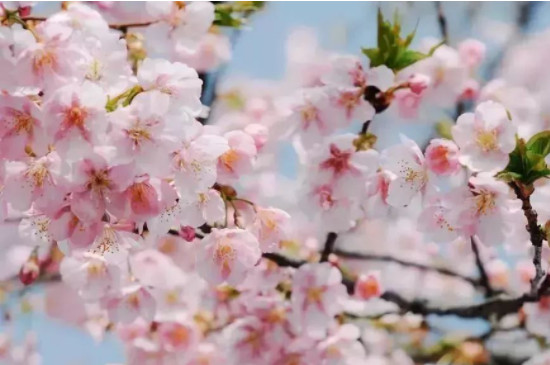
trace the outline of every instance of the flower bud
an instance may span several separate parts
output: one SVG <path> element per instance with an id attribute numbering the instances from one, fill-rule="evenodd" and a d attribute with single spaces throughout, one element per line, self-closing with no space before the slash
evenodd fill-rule
<path id="1" fill-rule="evenodd" d="M 37 253 L 33 252 L 26 262 L 22 266 L 19 273 L 19 278 L 22 283 L 26 286 L 32 284 L 38 277 L 40 273 L 40 266 L 38 260 Z"/>
<path id="2" fill-rule="evenodd" d="M 428 168 L 437 175 L 450 175 L 455 173 L 461 168 L 458 159 L 458 148 L 453 141 L 442 139 L 433 139 L 428 146 L 425 153 L 426 161 Z"/>
<path id="3" fill-rule="evenodd" d="M 469 79 L 464 85 L 460 98 L 462 100 L 472 100 L 476 98 L 479 94 L 480 87 L 478 82 L 477 81 L 473 79 Z"/>
<path id="4" fill-rule="evenodd" d="M 414 93 L 418 95 L 422 93 L 429 85 L 431 80 L 429 76 L 422 74 L 413 74 L 410 78 L 408 83 L 410 90 Z"/>
<path id="5" fill-rule="evenodd" d="M 480 65 L 483 60 L 485 56 L 486 50 L 486 46 L 481 42 L 477 40 L 473 39 L 467 39 L 460 43 L 458 47 L 459 54 L 463 62 L 469 67 L 475 67 Z"/>
<path id="6" fill-rule="evenodd" d="M 356 282 L 355 287 L 355 295 L 362 299 L 369 299 L 375 297 L 379 297 L 382 292 L 382 285 L 380 281 L 380 273 L 377 271 L 373 271 L 366 274 L 360 275 Z"/>
<path id="7" fill-rule="evenodd" d="M 188 242 L 192 242 L 195 238 L 196 237 L 196 233 L 194 228 L 190 226 L 185 226 L 181 228 L 180 232 L 180 236 L 185 240 Z"/>

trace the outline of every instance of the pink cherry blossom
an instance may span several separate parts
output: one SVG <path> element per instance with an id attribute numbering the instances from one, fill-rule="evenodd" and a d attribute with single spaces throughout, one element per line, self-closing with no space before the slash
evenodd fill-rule
<path id="1" fill-rule="evenodd" d="M 101 229 L 101 224 L 97 222 L 87 223 L 81 220 L 71 211 L 70 206 L 65 206 L 53 215 L 49 227 L 49 231 L 54 239 L 59 242 L 66 240 L 69 247 L 77 249 L 89 247 L 95 238 L 99 233 Z"/>
<path id="2" fill-rule="evenodd" d="M 207 223 L 212 225 L 216 224 L 221 224 L 224 222 L 226 215 L 225 203 L 218 191 L 210 188 L 207 192 L 183 196 L 180 199 L 180 206 L 178 209 L 181 213 L 178 217 L 178 221 L 183 225 L 197 227 Z"/>
<path id="3" fill-rule="evenodd" d="M 120 108 L 108 115 L 114 127 L 109 136 L 117 150 L 117 158 L 120 163 L 128 163 L 134 160 L 138 172 L 160 175 L 166 175 L 169 171 L 169 166 L 161 165 L 157 161 L 168 159 L 170 154 L 178 148 L 184 136 L 184 125 L 193 123 L 191 117 L 182 110 L 170 109 L 170 100 L 169 96 L 158 91 L 153 91 L 141 93 L 135 97 L 131 105 L 125 108 Z"/>
<path id="4" fill-rule="evenodd" d="M 467 39 L 458 44 L 458 49 L 461 59 L 465 62 L 468 67 L 476 67 L 480 65 L 484 58 L 486 52 L 486 48 L 485 44 L 475 39 Z"/>
<path id="5" fill-rule="evenodd" d="M 98 300 L 117 288 L 120 282 L 120 270 L 118 266 L 108 263 L 103 257 L 93 254 L 87 253 L 81 256 L 73 256 L 64 258 L 60 267 L 60 272 L 65 282 L 80 293 L 83 298 L 87 300 Z"/>
<path id="6" fill-rule="evenodd" d="M 362 87 L 366 85 L 366 76 L 360 61 L 358 58 L 351 56 L 336 56 L 331 61 L 331 67 L 329 71 L 323 74 L 321 80 L 326 85 L 338 87 Z"/>
<path id="7" fill-rule="evenodd" d="M 0 147 L 0 154 L 10 159 L 21 159 L 26 156 L 26 151 L 29 149 L 40 156 L 44 155 L 47 151 L 47 147 L 48 141 L 43 128 L 42 122 L 43 118 L 41 110 L 36 103 L 29 98 L 21 96 L 0 95 L 0 140 L 2 141 Z"/>
<path id="8" fill-rule="evenodd" d="M 224 137 L 228 140 L 229 149 L 219 157 L 218 164 L 218 180 L 222 183 L 230 183 L 242 175 L 252 171 L 257 151 L 254 139 L 246 133 L 241 131 L 232 131 L 225 134 Z"/>
<path id="9" fill-rule="evenodd" d="M 293 100 L 289 116 L 287 122 L 291 131 L 296 131 L 301 137 L 304 144 L 310 145 L 319 138 L 327 135 L 336 129 L 335 113 L 333 105 L 331 107 L 330 97 L 326 89 L 322 88 L 316 88 L 301 91 Z"/>
<path id="10" fill-rule="evenodd" d="M 153 318 L 155 313 L 155 302 L 151 294 L 147 290 L 147 289 L 138 285 L 132 285 L 122 288 L 120 295 L 106 299 L 106 307 L 109 312 L 109 316 L 113 322 L 129 323 L 133 322 L 136 318 L 141 317 L 150 322 Z"/>
<path id="11" fill-rule="evenodd" d="M 361 189 L 361 181 L 370 174 L 374 173 L 378 167 L 378 153 L 371 149 L 364 151 L 360 150 L 358 151 L 354 143 L 358 136 L 351 134 L 345 134 L 327 139 L 325 143 L 311 153 L 312 157 L 311 165 L 313 166 L 313 172 L 317 175 L 311 178 L 313 179 L 335 185 L 337 189 L 349 192 Z"/>
<path id="12" fill-rule="evenodd" d="M 181 148 L 174 152 L 172 158 L 172 165 L 175 172 L 175 182 L 176 186 L 182 194 L 191 193 L 199 193 L 204 192 L 209 188 L 213 186 L 217 178 L 217 159 L 229 149 L 228 143 L 225 138 L 203 132 L 203 128 L 198 122 L 194 122 L 188 129 Z"/>
<path id="13" fill-rule="evenodd" d="M 263 208 L 259 207 L 255 209 L 257 210 L 253 224 L 253 230 L 258 239 L 261 248 L 263 252 L 276 251 L 279 246 L 280 241 L 285 239 L 287 226 L 290 219 L 290 215 L 284 211 L 276 208 Z"/>
<path id="14" fill-rule="evenodd" d="M 194 115 L 198 115 L 202 109 L 202 105 L 199 99 L 202 82 L 198 77 L 197 72 L 184 64 L 177 62 L 172 63 L 163 59 L 154 59 L 146 58 L 140 66 L 137 76 L 140 86 L 147 91 L 152 90 L 157 90 L 168 95 L 177 100 Z"/>
<path id="15" fill-rule="evenodd" d="M 121 193 L 131 184 L 133 177 L 133 166 L 129 165 L 125 165 L 109 166 L 105 158 L 98 154 L 94 154 L 87 157 L 74 165 L 74 171 L 72 175 L 73 193 L 71 200 L 71 209 L 80 220 L 87 222 L 95 222 L 100 220 L 107 208 L 111 203 L 110 197 Z"/>
<path id="16" fill-rule="evenodd" d="M 456 173 L 460 168 L 458 160 L 458 147 L 451 141 L 443 139 L 432 139 L 425 152 L 426 163 L 429 169 L 433 172 L 439 175 L 450 175 Z"/>
<path id="17" fill-rule="evenodd" d="M 40 158 L 27 158 L 25 162 L 15 162 L 9 163 L 6 167 L 6 176 L 4 182 L 4 199 L 12 204 L 14 208 L 23 211 L 28 210 L 33 202 L 40 209 L 48 213 L 56 212 L 60 208 L 64 198 L 65 190 L 65 182 L 61 174 L 61 161 L 59 156 L 56 152 L 52 152 L 45 156 Z"/>
<path id="18" fill-rule="evenodd" d="M 226 282 L 232 285 L 238 284 L 244 280 L 247 274 L 257 263 L 260 259 L 261 253 L 257 239 L 250 232 L 240 229 L 215 229 L 206 238 L 201 241 L 200 248 L 197 253 L 197 261 L 202 263 L 197 268 L 199 274 L 212 285 L 220 284 Z"/>
<path id="19" fill-rule="evenodd" d="M 293 280 L 293 294 L 291 299 L 293 310 L 303 330 L 309 335 L 315 337 L 322 337 L 330 324 L 333 316 L 337 314 L 342 307 L 342 302 L 346 297 L 346 289 L 341 283 L 341 273 L 335 268 L 328 263 L 321 263 L 319 264 L 307 264 L 300 267 L 295 274 Z"/>
<path id="20" fill-rule="evenodd" d="M 404 138 L 402 143 L 385 150 L 382 156 L 382 167 L 392 173 L 394 177 L 389 184 L 387 202 L 393 206 L 407 206 L 413 198 L 419 193 L 426 190 L 428 183 L 428 176 L 426 163 L 421 151 L 414 141 Z"/>
<path id="21" fill-rule="evenodd" d="M 356 283 L 355 291 L 355 295 L 362 299 L 368 299 L 380 296 L 382 292 L 382 285 L 380 281 L 380 272 L 376 271 L 360 275 Z"/>
<path id="22" fill-rule="evenodd" d="M 459 161 L 472 170 L 478 172 L 482 171 L 486 172 L 495 173 L 503 169 L 508 163 L 509 159 L 508 155 L 515 147 L 515 136 L 516 128 L 509 119 L 507 112 L 503 106 L 495 102 L 488 101 L 480 104 L 476 107 L 475 113 L 465 113 L 458 118 L 457 123 L 452 129 L 453 137 L 460 149 L 459 156 Z"/>
<path id="23" fill-rule="evenodd" d="M 44 111 L 47 118 L 45 125 L 46 130 L 53 140 L 58 151 L 64 157 L 75 153 L 79 156 L 83 155 L 83 147 L 99 144 L 107 131 L 107 126 L 105 107 L 107 99 L 102 89 L 94 84 L 86 82 L 82 85 L 68 85 L 56 91 L 44 106 Z"/>
<path id="24" fill-rule="evenodd" d="M 344 191 L 339 191 L 329 184 L 311 184 L 308 188 L 308 192 L 305 198 L 306 208 L 314 214 L 315 218 L 319 220 L 322 230 L 328 232 L 332 231 L 339 232 L 343 232 L 349 229 L 354 225 L 354 221 L 360 218 L 363 214 L 358 201 L 350 198 Z"/>

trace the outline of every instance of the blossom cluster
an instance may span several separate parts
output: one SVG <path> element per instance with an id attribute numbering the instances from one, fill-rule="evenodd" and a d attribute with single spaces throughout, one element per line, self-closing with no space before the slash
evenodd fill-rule
<path id="1" fill-rule="evenodd" d="M 316 46 L 313 36 L 303 30 L 289 39 L 287 74 L 280 83 L 223 80 L 213 106 L 203 105 L 204 75 L 230 59 L 230 38 L 216 23 L 222 15 L 212 2 L 148 2 L 126 6 L 122 3 L 70 4 L 51 16 L 41 20 L 28 17 L 32 4 L 1 4 L 0 51 L 0 85 L 0 219 L 16 224 L 16 239 L 5 256 L 24 285 L 45 282 L 45 313 L 84 328 L 98 339 L 111 330 L 124 342 L 128 364 L 415 364 L 414 356 L 402 350 L 426 341 L 428 322 L 414 305 L 407 307 L 393 293 L 442 305 L 467 304 L 479 298 L 480 287 L 488 298 L 495 293 L 538 295 L 542 256 L 549 254 L 535 234 L 545 232 L 532 209 L 548 220 L 548 183 L 538 178 L 550 175 L 544 159 L 550 151 L 543 131 L 543 105 L 524 88 L 510 85 L 506 74 L 483 85 L 477 74 L 486 52 L 483 42 L 467 38 L 456 46 L 426 42 L 418 60 L 399 69 L 354 55 L 332 54 Z M 502 321 L 502 327 L 514 321 L 550 342 L 548 292 Z M 438 126 L 439 135 L 422 144 L 403 134 L 384 144 L 381 129 L 389 119 L 410 125 L 423 121 Z M 501 354 L 507 350 L 495 338 L 483 348 L 477 341 L 452 348 L 457 363 L 483 363 L 488 348 Z M 40 363 L 33 337 L 21 349 L 2 337 L 0 359 L 16 363 Z M 281 146 L 290 147 L 297 165 L 297 179 L 286 179 L 280 172 Z M 540 256 L 531 263 L 530 245 Z M 457 104 L 468 111 L 452 115 Z"/>

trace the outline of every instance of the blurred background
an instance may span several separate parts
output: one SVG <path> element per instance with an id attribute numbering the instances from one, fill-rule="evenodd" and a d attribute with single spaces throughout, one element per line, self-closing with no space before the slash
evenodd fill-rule
<path id="1" fill-rule="evenodd" d="M 409 3 L 347 2 L 277 2 L 267 4 L 263 10 L 252 17 L 249 23 L 234 39 L 233 58 L 223 71 L 223 78 L 243 77 L 277 80 L 285 76 L 287 39 L 298 29 L 309 29 L 316 34 L 320 47 L 326 50 L 360 55 L 360 48 L 374 45 L 376 36 L 376 13 L 379 6 L 388 17 L 398 8 L 403 17 L 403 28 L 407 32 L 417 29 L 416 43 L 427 37 L 441 38 L 441 29 L 438 14 L 438 8 L 444 14 L 447 24 L 450 45 L 455 45 L 464 38 L 472 37 L 487 43 L 487 57 L 481 76 L 486 79 L 498 74 L 499 66 L 508 49 L 523 40 L 526 35 L 542 31 L 550 26 L 550 3 L 518 2 L 453 2 L 438 4 L 434 2 Z M 110 336 L 98 343 L 91 336 L 78 329 L 67 326 L 21 308 L 21 313 L 17 317 L 17 324 L 13 329 L 15 338 L 23 338 L 26 332 L 33 331 L 38 335 L 37 345 L 43 358 L 43 364 L 68 365 L 99 365 L 124 362 L 124 355 L 121 346 Z M 385 125 L 383 130 L 375 131 L 386 144 L 397 139 L 399 132 L 421 141 L 429 138 L 432 126 L 392 125 Z M 39 2 L 34 8 L 33 15 L 42 16 L 51 14 L 60 8 L 60 2 Z M 10 226 L 0 226 L 0 244 L 9 244 L 15 237 L 16 231 Z M 287 155 L 283 169 L 292 174 L 293 156 Z M 26 299 L 32 301 L 32 292 Z M 1 274 L 10 268 L 2 268 Z"/>

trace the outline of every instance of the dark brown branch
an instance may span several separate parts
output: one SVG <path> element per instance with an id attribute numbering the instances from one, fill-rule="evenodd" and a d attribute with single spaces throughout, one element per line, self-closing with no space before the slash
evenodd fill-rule
<path id="1" fill-rule="evenodd" d="M 364 122 L 362 126 L 361 130 L 359 134 L 366 134 L 370 125 L 372 121 L 370 120 L 368 120 Z"/>
<path id="2" fill-rule="evenodd" d="M 537 213 L 533 208 L 530 201 L 530 196 L 533 191 L 532 187 L 527 187 L 519 183 L 511 183 L 510 185 L 513 189 L 516 195 L 522 202 L 522 209 L 527 220 L 526 228 L 529 233 L 531 243 L 534 248 L 533 263 L 536 270 L 535 278 L 532 279 L 531 284 L 531 295 L 533 295 L 537 292 L 539 285 L 545 274 L 544 270 L 542 269 L 541 262 L 542 246 L 544 238 L 544 233 L 538 223 L 538 217 Z"/>
<path id="3" fill-rule="evenodd" d="M 297 268 L 306 263 L 306 261 L 292 259 L 282 255 L 275 253 L 263 253 L 263 257 L 271 261 L 275 262 L 278 266 L 283 267 L 290 267 Z"/>
<path id="4" fill-rule="evenodd" d="M 448 43 L 448 37 L 447 20 L 443 11 L 441 2 L 440 1 L 436 1 L 435 5 L 436 7 L 440 32 L 444 43 Z"/>
<path id="5" fill-rule="evenodd" d="M 383 255 L 360 253 L 350 252 L 343 250 L 335 250 L 334 253 L 343 258 L 349 259 L 366 260 L 388 262 L 392 262 L 403 266 L 415 268 L 424 271 L 432 271 L 442 275 L 453 277 L 463 280 L 477 287 L 482 287 L 482 283 L 477 279 L 466 276 L 445 268 L 431 266 L 423 264 L 402 260 L 389 255 Z"/>
<path id="6" fill-rule="evenodd" d="M 494 295 L 494 291 L 490 283 L 490 281 L 486 271 L 482 260 L 481 259 L 479 250 L 476 242 L 474 238 L 475 237 L 471 237 L 471 246 L 475 257 L 475 261 L 477 268 L 479 272 L 480 280 L 479 280 L 482 287 L 484 288 L 486 296 L 489 297 Z"/>
<path id="7" fill-rule="evenodd" d="M 151 22 L 145 22 L 125 23 L 113 24 L 109 24 L 109 28 L 120 31 L 125 32 L 130 28 L 137 27 L 143 27 L 148 26 L 156 22 L 152 21 L 149 21 Z M 24 21 L 28 21 L 39 22 L 46 21 L 46 17 L 29 16 L 28 16 L 20 18 Z"/>
<path id="8" fill-rule="evenodd" d="M 337 238 L 337 234 L 333 232 L 329 232 L 326 239 L 325 243 L 324 248 L 321 254 L 320 262 L 327 262 L 330 255 L 334 250 L 335 242 Z"/>
<path id="9" fill-rule="evenodd" d="M 493 316 L 500 318 L 508 314 L 517 312 L 525 303 L 538 301 L 538 295 L 533 296 L 529 294 L 525 294 L 519 297 L 503 299 L 499 298 L 489 300 L 479 304 L 444 308 L 431 307 L 426 305 L 425 301 L 417 300 L 407 300 L 397 293 L 389 291 L 382 294 L 381 298 L 397 305 L 403 312 L 410 312 L 421 315 L 441 315 L 439 316 L 453 315 L 464 318 L 480 318 L 489 319 Z"/>

